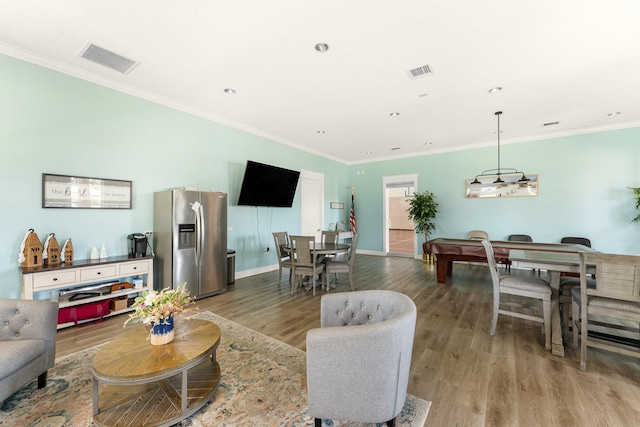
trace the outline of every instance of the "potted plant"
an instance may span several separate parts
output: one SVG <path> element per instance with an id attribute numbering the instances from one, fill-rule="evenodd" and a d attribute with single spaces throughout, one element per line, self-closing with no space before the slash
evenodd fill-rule
<path id="1" fill-rule="evenodd" d="M 438 210 L 437 211 L 438 204 L 435 200 L 434 194 L 428 191 L 425 191 L 421 193 L 415 193 L 409 203 L 410 207 L 408 211 L 409 217 L 414 223 L 416 234 L 423 233 L 426 241 L 428 241 L 430 233 L 435 230 L 435 220 Z M 426 259 L 431 260 L 430 254 L 426 254 Z"/>
<path id="2" fill-rule="evenodd" d="M 135 302 L 132 306 L 134 312 L 130 314 L 124 326 L 131 323 L 143 322 L 143 324 L 151 326 L 150 331 L 149 339 L 153 345 L 161 345 L 170 342 L 174 337 L 174 316 L 191 310 L 189 306 L 193 303 L 193 298 L 189 296 L 185 283 L 177 287 L 177 289 L 166 288 L 159 292 L 153 290 L 135 298 Z"/>
<path id="3" fill-rule="evenodd" d="M 640 209 L 640 187 L 629 187 L 633 192 L 636 200 L 636 204 L 635 205 L 636 209 Z M 640 212 L 636 217 L 631 220 L 631 222 L 640 222 Z"/>

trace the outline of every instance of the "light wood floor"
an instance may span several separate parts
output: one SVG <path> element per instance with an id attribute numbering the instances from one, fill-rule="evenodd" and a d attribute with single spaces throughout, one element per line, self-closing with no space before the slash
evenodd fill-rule
<path id="1" fill-rule="evenodd" d="M 437 284 L 434 265 L 408 258 L 392 258 L 358 255 L 354 275 L 356 289 L 389 289 L 405 293 L 416 302 L 418 314 L 409 392 L 433 402 L 426 426 L 640 426 L 640 361 L 590 348 L 587 373 L 579 371 L 579 352 L 567 347 L 565 359 L 557 357 L 545 350 L 540 326 L 524 320 L 500 316 L 495 337 L 489 335 L 491 312 L 491 284 L 486 265 L 455 264 L 453 276 L 446 284 Z M 238 280 L 223 294 L 198 301 L 197 306 L 304 350 L 306 330 L 319 326 L 319 297 L 303 290 L 290 297 L 288 283 L 277 284 L 277 271 Z M 58 332 L 58 356 L 106 342 L 121 331 L 125 316 L 114 316 L 99 324 L 81 328 L 69 328 Z M 341 276 L 338 292 L 348 290 L 347 278 Z M 524 271 L 516 274 L 532 274 Z"/>

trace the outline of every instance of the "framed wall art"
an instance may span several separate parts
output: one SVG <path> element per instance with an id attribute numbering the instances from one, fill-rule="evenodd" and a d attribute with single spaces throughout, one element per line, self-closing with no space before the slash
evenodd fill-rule
<path id="1" fill-rule="evenodd" d="M 42 208 L 69 208 L 92 209 L 132 209 L 132 181 L 62 175 L 42 173 Z"/>
<path id="2" fill-rule="evenodd" d="M 472 185 L 473 178 L 465 180 L 465 194 L 466 198 L 487 198 L 510 197 L 530 197 L 538 195 L 538 175 L 528 175 L 526 175 L 530 180 L 526 182 L 517 182 L 522 177 L 519 175 L 508 177 L 503 177 L 504 183 L 495 184 L 496 177 L 482 178 L 477 178 L 481 183 Z"/>

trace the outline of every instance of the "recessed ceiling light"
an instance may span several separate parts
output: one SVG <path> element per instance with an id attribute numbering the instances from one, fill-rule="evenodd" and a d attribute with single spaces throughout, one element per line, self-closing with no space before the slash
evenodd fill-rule
<path id="1" fill-rule="evenodd" d="M 400 115 L 400 113 L 398 112 L 392 112 L 394 113 L 390 113 L 391 118 L 392 117 L 396 117 Z"/>
<path id="2" fill-rule="evenodd" d="M 434 144 L 431 142 L 426 142 L 424 145 L 429 146 Z"/>
<path id="3" fill-rule="evenodd" d="M 327 133 L 323 130 L 318 130 L 317 133 L 320 134 L 324 134 Z"/>
<path id="4" fill-rule="evenodd" d="M 620 113 L 622 112 L 611 112 L 613 113 L 608 113 L 607 116 L 612 117 L 618 115 L 622 114 Z"/>
<path id="5" fill-rule="evenodd" d="M 225 88 L 224 91 L 225 93 L 233 95 L 234 94 L 236 94 L 236 90 L 235 90 L 231 88 Z"/>
<path id="6" fill-rule="evenodd" d="M 321 53 L 327 52 L 329 49 L 329 45 L 325 43 L 317 43 L 315 46 L 315 50 Z"/>
<path id="7" fill-rule="evenodd" d="M 555 122 L 551 122 L 543 123 L 541 127 L 543 127 L 559 125 L 559 121 L 553 121 Z"/>
<path id="8" fill-rule="evenodd" d="M 499 92 L 504 88 L 500 87 L 494 87 L 489 90 L 488 89 L 488 93 L 495 93 Z"/>
<path id="9" fill-rule="evenodd" d="M 420 97 L 424 97 L 428 96 L 428 93 L 424 93 L 417 95 Z"/>
<path id="10" fill-rule="evenodd" d="M 400 147 L 393 147 L 389 150 L 393 151 L 400 150 Z"/>

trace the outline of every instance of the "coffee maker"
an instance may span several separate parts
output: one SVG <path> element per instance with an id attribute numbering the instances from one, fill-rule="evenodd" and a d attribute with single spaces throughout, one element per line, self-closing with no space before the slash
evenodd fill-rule
<path id="1" fill-rule="evenodd" d="M 134 258 L 145 257 L 147 253 L 147 248 L 148 242 L 147 238 L 144 234 L 138 233 L 127 235 L 130 243 L 129 258 Z"/>

